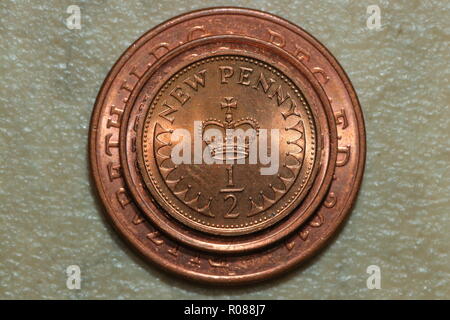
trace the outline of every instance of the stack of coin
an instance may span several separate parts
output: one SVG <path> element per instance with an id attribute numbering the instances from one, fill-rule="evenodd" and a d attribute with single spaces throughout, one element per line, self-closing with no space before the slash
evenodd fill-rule
<path id="1" fill-rule="evenodd" d="M 294 267 L 317 252 L 338 229 L 354 204 L 363 174 L 365 157 L 365 135 L 363 118 L 356 94 L 347 76 L 331 53 L 307 32 L 287 21 L 267 13 L 243 8 L 212 8 L 187 13 L 167 21 L 146 33 L 125 51 L 109 73 L 99 93 L 92 116 L 90 132 L 90 161 L 95 184 L 108 216 L 117 230 L 145 259 L 186 278 L 210 283 L 239 284 L 264 280 Z"/>

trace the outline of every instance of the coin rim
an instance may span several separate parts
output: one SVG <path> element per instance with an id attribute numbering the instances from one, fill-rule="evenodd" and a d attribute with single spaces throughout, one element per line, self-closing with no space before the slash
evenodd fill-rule
<path id="1" fill-rule="evenodd" d="M 292 212 L 296 210 L 302 200 L 307 194 L 314 181 L 319 167 L 321 147 L 320 142 L 321 130 L 314 118 L 314 112 L 309 103 L 305 108 L 305 113 L 311 113 L 310 117 L 311 133 L 314 142 L 305 148 L 305 154 L 302 159 L 300 172 L 308 167 L 306 174 L 307 179 L 304 183 L 300 182 L 300 191 L 295 197 L 291 194 L 296 190 L 291 190 L 294 184 L 298 184 L 302 177 L 295 176 L 294 183 L 273 205 L 280 202 L 282 206 L 275 215 L 274 208 L 267 209 L 257 215 L 264 215 L 265 219 L 253 218 L 247 225 L 234 225 L 233 220 L 228 220 L 226 225 L 219 226 L 214 224 L 210 225 L 204 220 L 197 218 L 192 219 L 181 212 L 173 202 L 174 200 L 164 196 L 164 192 L 159 188 L 153 179 L 160 180 L 166 185 L 161 188 L 167 189 L 177 202 L 183 203 L 166 184 L 162 173 L 156 167 L 152 173 L 152 167 L 157 165 L 157 159 L 150 159 L 150 164 L 147 163 L 148 158 L 155 158 L 142 150 L 146 148 L 155 147 L 151 134 L 146 134 L 146 128 L 149 122 L 157 121 L 152 114 L 152 107 L 149 108 L 144 116 L 144 126 L 138 132 L 139 137 L 136 142 L 139 162 L 146 172 L 141 172 L 147 185 L 147 189 L 151 189 L 151 193 L 164 210 L 186 225 L 194 229 L 217 236 L 221 235 L 229 237 L 244 235 L 249 235 L 267 228 L 277 223 Z M 232 57 L 238 61 L 256 61 L 265 65 L 266 69 L 273 68 L 281 80 L 283 76 L 300 92 L 299 96 L 304 94 L 295 82 L 287 76 L 285 72 L 272 64 L 263 60 L 263 56 L 255 53 L 231 52 L 235 49 L 206 55 L 184 63 L 178 70 L 168 78 L 163 87 L 155 91 L 156 95 L 160 94 L 171 82 L 175 83 L 176 75 L 195 65 L 199 68 L 199 63 L 206 65 L 209 62 L 213 63 L 220 59 Z M 222 37 L 202 37 L 204 41 L 212 42 Z M 144 90 L 145 82 L 142 87 L 136 86 L 136 90 Z M 153 96 L 150 104 L 154 104 L 156 96 Z M 196 210 L 184 204 L 190 210 Z M 306 214 L 305 221 L 310 216 Z M 244 36 L 241 41 L 246 42 Z M 308 153 L 312 153 L 312 160 Z M 267 220 L 267 214 L 271 216 Z M 225 35 L 224 39 L 228 40 Z"/>
<path id="2" fill-rule="evenodd" d="M 342 222 L 354 206 L 362 181 L 365 166 L 366 152 L 366 136 L 364 120 L 359 101 L 353 86 L 345 71 L 331 53 L 316 39 L 306 31 L 294 24 L 278 16 L 257 10 L 233 7 L 216 7 L 197 10 L 182 14 L 160 24 L 144 34 L 129 47 L 121 56 L 107 74 L 96 99 L 95 106 L 91 118 L 89 134 L 89 155 L 92 177 L 96 186 L 96 191 L 106 209 L 106 216 L 125 241 L 134 249 L 149 261 L 186 278 L 208 282 L 235 283 L 246 283 L 260 280 L 277 275 L 298 265 L 299 261 L 304 261 L 320 251 L 333 237 L 343 225 Z M 152 36 L 156 33 L 162 31 L 168 25 L 196 17 L 220 14 L 225 14 L 228 12 L 234 14 L 241 14 L 264 19 L 281 25 L 297 34 L 313 45 L 333 67 L 343 84 L 349 96 L 355 115 L 359 146 L 359 155 L 357 162 L 353 187 L 348 194 L 341 212 L 332 225 L 332 230 L 328 229 L 324 236 L 306 251 L 300 254 L 287 265 L 281 266 L 258 273 L 254 273 L 237 277 L 229 276 L 221 276 L 221 277 L 198 273 L 174 267 L 163 259 L 157 254 L 148 250 L 134 238 L 133 234 L 121 223 L 116 215 L 110 214 L 111 207 L 107 198 L 96 166 L 97 162 L 96 143 L 97 125 L 100 114 L 100 101 L 104 100 L 107 89 L 112 81 L 112 75 L 117 73 L 118 66 L 138 47 L 138 43 L 144 38 Z"/>
<path id="3" fill-rule="evenodd" d="M 318 177 L 323 174 L 314 197 L 310 199 L 306 208 L 307 214 L 300 215 L 291 221 L 289 215 L 281 221 L 287 225 L 278 224 L 259 231 L 268 233 L 267 237 L 259 239 L 247 240 L 240 243 L 233 243 L 217 244 L 216 242 L 208 243 L 192 236 L 186 240 L 187 235 L 178 230 L 174 231 L 171 225 L 161 227 L 160 220 L 166 225 L 169 224 L 154 216 L 150 216 L 148 212 L 151 208 L 142 209 L 142 206 L 154 206 L 156 210 L 163 214 L 165 210 L 161 211 L 155 203 L 145 201 L 132 183 L 129 170 L 135 170 L 128 157 L 127 136 L 132 108 L 126 108 L 123 117 L 120 133 L 120 149 L 121 161 L 124 171 L 124 177 L 130 192 L 147 217 L 172 238 L 198 249 L 218 253 L 238 253 L 260 249 L 287 236 L 298 228 L 308 219 L 321 204 L 330 186 L 337 156 L 337 134 L 333 112 L 325 92 L 311 72 L 305 66 L 304 70 L 297 70 L 305 76 L 304 80 L 309 82 L 316 97 L 322 103 L 321 107 L 327 126 L 317 130 L 318 134 L 325 129 L 329 131 L 328 154 L 326 163 L 321 161 L 323 157 L 322 153 L 326 150 L 321 150 L 319 162 L 314 165 L 324 166 L 323 172 L 318 172 L 311 182 L 311 188 Z M 197 42 L 211 41 L 217 38 L 225 37 L 229 40 L 253 41 L 256 45 L 263 41 L 257 39 L 232 35 L 216 35 L 191 41 L 182 46 L 196 46 Z M 184 49 L 177 47 L 160 59 L 160 63 L 153 66 L 157 68 L 172 56 L 176 56 Z M 296 60 L 290 53 L 282 51 L 282 54 L 295 66 Z M 131 103 L 141 91 L 135 89 L 128 99 L 127 103 Z M 140 145 L 141 136 L 137 133 L 136 145 Z M 140 168 L 144 166 L 143 160 L 137 156 Z M 141 117 L 139 127 L 142 127 L 145 117 Z M 139 82 L 146 83 L 144 75 Z M 272 50 L 280 51 L 279 47 L 273 47 Z M 291 214 L 298 215 L 295 208 Z M 148 193 L 149 198 L 153 199 L 152 195 Z M 135 88 L 143 85 L 138 83 Z M 314 116 L 315 123 L 318 117 Z M 322 145 L 321 141 L 316 145 Z M 179 226 L 185 226 L 180 222 Z M 243 236 L 251 236 L 251 233 Z M 312 109 L 313 114 L 317 112 Z"/>

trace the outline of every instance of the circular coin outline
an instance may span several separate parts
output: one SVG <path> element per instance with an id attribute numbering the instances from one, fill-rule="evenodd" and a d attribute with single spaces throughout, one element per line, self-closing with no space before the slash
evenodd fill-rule
<path id="1" fill-rule="evenodd" d="M 148 260 L 185 278 L 213 283 L 234 284 L 259 281 L 278 274 L 294 267 L 320 250 L 337 230 L 354 204 L 361 183 L 365 160 L 365 134 L 363 117 L 356 94 L 346 74 L 328 50 L 310 35 L 300 28 L 283 19 L 270 14 L 254 10 L 239 8 L 213 8 L 196 11 L 176 17 L 163 24 L 158 26 L 138 39 L 118 61 L 108 75 L 97 98 L 91 121 L 90 132 L 90 157 L 92 174 L 100 197 L 106 208 L 107 217 L 111 219 L 114 226 L 124 238 Z M 344 86 L 344 98 L 334 101 L 339 107 L 344 106 L 347 113 L 347 127 L 353 128 L 351 134 L 342 135 L 343 141 L 353 139 L 353 157 L 349 160 L 351 165 L 344 169 L 340 166 L 336 168 L 335 179 L 330 188 L 329 198 L 324 203 L 307 226 L 302 227 L 299 231 L 299 237 L 258 255 L 253 254 L 246 257 L 231 258 L 225 264 L 210 260 L 206 254 L 199 255 L 188 248 L 179 247 L 177 256 L 172 250 L 174 244 L 151 226 L 148 221 L 143 221 L 134 217 L 139 213 L 136 207 L 126 201 L 112 200 L 115 196 L 126 194 L 124 181 L 117 177 L 114 182 L 108 183 L 106 165 L 111 162 L 101 159 L 105 150 L 105 134 L 102 120 L 109 112 L 105 111 L 104 101 L 107 93 L 111 89 L 115 90 L 113 80 L 121 70 L 121 65 L 147 40 L 176 25 L 181 26 L 184 22 L 195 19 L 207 19 L 221 15 L 232 15 L 236 18 L 244 17 L 271 25 L 277 24 L 281 29 L 299 42 L 308 41 L 314 51 L 311 55 L 311 60 L 331 72 L 335 71 L 333 78 Z M 234 265 L 234 271 L 220 272 L 213 268 L 225 268 Z M 285 258 L 285 264 L 273 263 L 280 255 Z M 325 88 L 326 93 L 330 89 L 330 94 L 339 96 L 331 89 Z M 320 222 L 320 227 L 316 227 L 316 217 Z M 177 261 L 170 258 L 177 257 Z"/>
<path id="2" fill-rule="evenodd" d="M 303 68 L 300 72 L 305 77 L 304 81 L 310 86 L 309 98 L 314 99 L 314 106 L 322 104 L 322 112 L 327 117 L 317 117 L 321 122 L 322 131 L 328 131 L 329 135 L 324 136 L 320 145 L 326 145 L 328 149 L 322 149 L 320 171 L 312 182 L 314 184 L 299 207 L 292 213 L 282 225 L 278 224 L 272 228 L 253 234 L 236 237 L 219 238 L 219 235 L 212 237 L 208 234 L 200 233 L 195 230 L 187 228 L 182 224 L 173 221 L 158 208 L 157 204 L 145 189 L 144 183 L 137 167 L 133 165 L 138 154 L 132 152 L 133 144 L 130 130 L 135 126 L 134 121 L 130 120 L 131 115 L 136 109 L 127 107 L 123 115 L 120 139 L 121 162 L 127 184 L 133 197 L 151 220 L 161 229 L 175 239 L 193 247 L 203 250 L 225 253 L 235 253 L 260 249 L 287 236 L 302 224 L 312 213 L 322 201 L 327 192 L 334 168 L 336 156 L 335 147 L 336 133 L 331 108 L 328 104 L 328 99 L 317 81 L 309 71 Z M 203 42 L 214 42 L 220 39 L 231 41 L 245 41 L 257 45 L 262 45 L 259 41 L 245 37 L 227 36 L 227 38 L 220 36 L 212 36 L 192 41 L 186 44 L 189 48 Z M 168 53 L 153 67 L 158 68 L 172 56 L 179 57 L 185 48 L 181 46 Z M 126 103 L 133 102 L 141 90 L 135 90 L 130 96 Z M 284 58 L 292 63 L 296 60 L 291 56 L 285 54 Z M 139 82 L 148 82 L 147 76 L 143 76 Z M 141 118 L 138 127 L 142 127 L 145 116 Z M 140 142 L 138 135 L 135 144 L 139 146 Z M 138 83 L 135 88 L 139 88 L 142 84 Z M 141 113 L 146 114 L 145 106 Z M 138 167 L 143 167 L 142 161 Z M 277 47 L 270 50 L 279 50 Z M 148 79 L 154 76 L 149 74 Z M 129 172 L 135 177 L 130 177 Z M 155 93 L 159 89 L 155 88 Z"/>
<path id="3" fill-rule="evenodd" d="M 164 209 L 181 222 L 195 229 L 217 236 L 237 236 L 254 233 L 262 230 L 278 222 L 291 212 L 295 210 L 306 195 L 314 180 L 320 160 L 317 154 L 321 149 L 319 136 L 321 135 L 320 127 L 316 126 L 316 122 L 313 118 L 313 112 L 309 105 L 305 105 L 305 117 L 308 117 L 311 128 L 309 134 L 313 136 L 312 140 L 304 149 L 305 154 L 301 159 L 300 170 L 307 176 L 300 185 L 296 192 L 289 189 L 276 201 L 271 205 L 279 208 L 270 208 L 258 213 L 259 218 L 254 218 L 248 223 L 240 225 L 231 219 L 222 224 L 207 220 L 204 215 L 200 218 L 191 216 L 188 212 L 196 209 L 190 208 L 186 211 L 182 211 L 178 206 L 186 206 L 173 192 L 165 182 L 159 169 L 154 168 L 157 164 L 157 160 L 155 148 L 156 144 L 154 136 L 155 132 L 153 127 L 153 134 L 148 133 L 149 124 L 154 121 L 159 122 L 152 105 L 145 115 L 144 127 L 140 129 L 144 133 L 138 132 L 138 138 L 136 143 L 139 155 L 140 167 L 147 170 L 140 170 L 148 187 L 156 200 Z M 277 74 L 280 80 L 285 77 L 287 85 L 292 87 L 292 92 L 299 87 L 282 71 L 278 69 L 272 64 L 263 63 L 262 57 L 256 58 L 252 54 L 240 52 L 234 54 L 217 52 L 209 53 L 202 58 L 191 61 L 186 65 L 186 60 L 182 67 L 166 81 L 164 86 L 157 91 L 157 97 L 153 96 L 151 104 L 156 105 L 156 100 L 160 100 L 158 95 L 165 90 L 169 90 L 171 84 L 186 70 L 198 68 L 209 63 L 226 63 L 225 59 L 240 61 L 250 64 L 263 64 L 265 69 Z M 298 184 L 301 179 L 292 172 L 295 176 L 294 183 Z M 135 90 L 146 90 L 137 86 Z M 154 151 L 142 152 L 147 148 Z M 307 120 L 299 116 L 303 123 Z M 298 97 L 302 97 L 303 93 L 298 93 Z M 281 114 L 279 106 L 276 112 Z M 290 197 L 288 193 L 296 193 Z M 209 39 L 212 37 L 206 37 L 201 40 Z M 166 189 L 166 195 L 161 189 Z M 168 192 L 172 197 L 167 197 Z M 285 118 L 285 126 L 288 118 Z M 221 46 L 226 44 L 216 44 Z M 256 117 L 253 112 L 252 117 Z M 128 188 L 132 188 L 131 183 Z"/>

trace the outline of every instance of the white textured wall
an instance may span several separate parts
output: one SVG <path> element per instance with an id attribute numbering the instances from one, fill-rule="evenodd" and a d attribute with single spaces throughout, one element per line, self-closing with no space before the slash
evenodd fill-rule
<path id="1" fill-rule="evenodd" d="M 450 214 L 449 63 L 450 43 L 449 3 L 445 1 L 365 1 L 155 1 L 17 1 L 0 1 L 0 298 L 334 298 L 450 298 Z M 359 96 L 366 120 L 368 149 L 366 174 L 357 205 L 341 234 L 320 256 L 305 266 L 283 278 L 260 285 L 237 289 L 207 288 L 179 281 L 147 265 L 126 247 L 103 218 L 99 204 L 92 191 L 88 173 L 87 146 L 88 125 L 96 94 L 106 74 L 120 54 L 142 33 L 168 18 L 189 10 L 213 5 L 237 5 L 265 10 L 281 16 L 303 27 L 324 43 L 339 60 L 349 75 Z M 82 272 L 82 290 L 72 292 L 65 287 L 65 268 L 72 264 L 80 265 Z M 65 27 L 66 9 L 69 4 L 78 4 L 82 11 L 82 30 L 70 30 Z M 379 4 L 382 16 L 382 31 L 369 31 L 366 26 L 366 7 L 371 4 Z M 372 264 L 380 265 L 382 272 L 382 290 L 366 289 L 366 267 Z"/>

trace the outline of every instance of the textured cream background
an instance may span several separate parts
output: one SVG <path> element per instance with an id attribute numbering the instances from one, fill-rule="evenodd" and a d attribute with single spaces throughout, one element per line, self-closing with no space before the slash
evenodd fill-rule
<path id="1" fill-rule="evenodd" d="M 449 94 L 450 14 L 448 1 L 206 1 L 202 0 L 178 1 L 17 1 L 0 1 L 0 298 L 146 298 L 153 299 L 218 298 L 235 299 L 366 298 L 371 299 L 450 298 L 450 223 L 449 206 L 450 183 Z M 343 231 L 327 249 L 309 264 L 281 279 L 239 289 L 208 288 L 180 281 L 145 264 L 126 247 L 103 217 L 99 204 L 91 189 L 88 172 L 87 147 L 88 125 L 95 98 L 103 79 L 121 53 L 144 32 L 172 16 L 194 9 L 217 5 L 234 5 L 262 9 L 284 17 L 308 30 L 332 51 L 349 75 L 358 93 L 366 119 L 368 148 L 366 174 L 357 205 Z M 65 287 L 65 268 L 72 264 L 80 265 L 82 272 L 82 290 L 72 292 Z M 82 30 L 70 30 L 65 27 L 66 9 L 69 4 L 78 4 L 82 11 Z M 369 4 L 379 4 L 382 15 L 382 31 L 372 31 L 366 28 L 366 9 Z M 372 264 L 380 265 L 382 272 L 382 290 L 366 289 L 366 267 Z"/>

